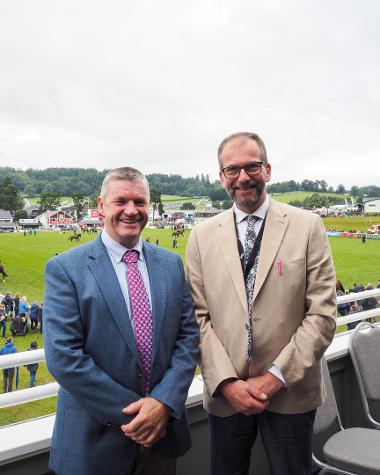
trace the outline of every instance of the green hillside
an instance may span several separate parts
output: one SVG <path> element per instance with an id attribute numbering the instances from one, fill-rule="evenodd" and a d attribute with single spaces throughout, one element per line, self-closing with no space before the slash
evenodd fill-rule
<path id="1" fill-rule="evenodd" d="M 346 197 L 350 201 L 350 197 L 347 195 L 343 195 L 335 193 L 326 192 L 326 193 L 321 192 L 295 191 L 296 192 L 276 193 L 270 194 L 271 197 L 277 201 L 284 203 L 288 203 L 292 201 L 302 201 L 306 198 L 311 196 L 317 193 L 320 197 L 329 197 L 342 198 Z"/>

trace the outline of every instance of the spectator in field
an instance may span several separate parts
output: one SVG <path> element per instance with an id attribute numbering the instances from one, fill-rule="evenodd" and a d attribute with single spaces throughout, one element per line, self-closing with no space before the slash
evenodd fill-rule
<path id="1" fill-rule="evenodd" d="M 5 282 L 5 278 L 9 276 L 8 275 L 5 270 L 1 260 L 0 261 L 0 274 L 2 274 L 2 278 L 3 282 Z"/>
<path id="2" fill-rule="evenodd" d="M 362 310 L 362 308 L 360 304 L 356 301 L 352 302 L 351 301 L 348 311 L 348 315 L 349 315 L 361 312 Z M 353 330 L 360 322 L 360 320 L 353 322 L 347 324 L 347 329 L 349 330 Z"/>
<path id="3" fill-rule="evenodd" d="M 40 307 L 39 305 L 38 316 L 38 323 L 40 328 L 39 329 L 39 330 L 42 335 L 43 329 L 43 304 L 42 301 Z"/>
<path id="4" fill-rule="evenodd" d="M 16 317 L 19 313 L 19 309 L 20 295 L 18 294 L 16 294 L 14 298 L 14 314 Z"/>
<path id="5" fill-rule="evenodd" d="M 0 304 L 0 327 L 2 331 L 2 337 L 4 338 L 6 334 L 6 323 L 5 306 L 2 304 Z"/>
<path id="6" fill-rule="evenodd" d="M 33 330 L 37 328 L 38 326 L 38 318 L 39 308 L 38 301 L 36 301 L 31 305 L 30 310 L 29 316 L 31 323 L 31 330 Z"/>
<path id="7" fill-rule="evenodd" d="M 27 319 L 28 314 L 29 310 L 29 306 L 27 302 L 27 299 L 24 295 L 20 300 L 19 305 L 19 309 L 18 315 L 23 319 Z"/>
<path id="8" fill-rule="evenodd" d="M 15 371 L 15 367 L 11 368 L 3 369 L 3 393 L 10 392 L 13 390 L 13 382 Z M 13 342 L 13 337 L 8 337 L 6 342 L 4 346 L 0 350 L 0 355 L 7 355 L 12 354 L 18 352 Z"/>
<path id="9" fill-rule="evenodd" d="M 349 308 L 349 303 L 341 303 L 343 304 L 338 304 L 337 308 L 340 315 L 342 316 L 346 316 L 348 312 Z M 337 296 L 341 296 L 345 295 L 345 290 L 343 285 L 341 281 L 337 279 L 336 284 L 336 292 Z"/>
<path id="10" fill-rule="evenodd" d="M 29 387 L 31 387 L 35 386 L 36 378 L 36 374 L 39 367 L 39 363 L 31 363 L 33 364 L 28 364 L 26 367 L 30 374 L 30 382 Z M 27 351 L 37 350 L 38 345 L 36 341 L 32 341 Z"/>
<path id="11" fill-rule="evenodd" d="M 376 308 L 377 306 L 377 299 L 374 297 L 369 297 L 367 298 L 362 300 L 361 303 L 363 311 L 371 310 Z M 367 290 L 373 290 L 373 287 L 371 283 L 368 283 L 366 288 L 364 289 Z M 375 321 L 375 317 L 371 317 L 365 320 L 369 322 L 372 323 L 376 322 Z"/>
<path id="12" fill-rule="evenodd" d="M 10 292 L 7 292 L 3 299 L 1 303 L 5 306 L 5 315 L 11 314 L 13 310 L 14 302 Z"/>

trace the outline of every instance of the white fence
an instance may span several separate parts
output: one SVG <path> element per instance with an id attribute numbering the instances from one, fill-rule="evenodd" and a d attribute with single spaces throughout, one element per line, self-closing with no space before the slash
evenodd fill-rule
<path id="1" fill-rule="evenodd" d="M 50 397 L 57 395 L 59 387 L 58 383 L 55 382 L 31 388 L 10 392 L 11 393 L 0 394 L 0 408 L 3 408 Z M 4 355 L 0 357 L 0 369 L 27 365 L 33 363 L 41 362 L 45 361 L 44 349 L 29 351 L 8 355 Z M 363 320 L 380 316 L 380 308 L 364 311 L 342 317 L 337 317 L 337 327 L 356 321 Z M 376 289 L 357 293 L 352 293 L 338 297 L 338 304 L 362 300 L 371 297 L 380 298 L 380 289 Z"/>

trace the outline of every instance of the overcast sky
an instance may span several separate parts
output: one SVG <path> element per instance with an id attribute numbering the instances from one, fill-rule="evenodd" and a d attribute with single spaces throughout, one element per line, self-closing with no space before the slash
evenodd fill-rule
<path id="1" fill-rule="evenodd" d="M 223 138 L 233 132 L 247 130 L 259 133 L 266 143 L 272 168 L 272 182 L 288 180 L 323 179 L 330 185 L 380 185 L 380 26 L 380 0 L 334 0 L 222 0 L 178 1 L 0 0 L 0 165 L 20 168 L 73 167 L 93 167 L 101 169 L 124 165 L 134 166 L 146 173 L 160 172 L 194 176 L 203 172 L 217 179 L 216 149 Z"/>

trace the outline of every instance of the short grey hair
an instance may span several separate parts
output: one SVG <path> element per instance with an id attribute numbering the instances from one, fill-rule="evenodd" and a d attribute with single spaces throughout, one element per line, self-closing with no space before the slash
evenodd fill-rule
<path id="1" fill-rule="evenodd" d="M 231 135 L 225 138 L 221 143 L 218 148 L 218 159 L 220 170 L 223 168 L 222 154 L 226 144 L 235 139 L 240 138 L 245 138 L 256 142 L 260 150 L 261 154 L 261 158 L 264 164 L 268 163 L 266 148 L 264 143 L 260 136 L 255 133 L 249 132 L 239 132 Z"/>
<path id="2" fill-rule="evenodd" d="M 108 191 L 108 187 L 110 182 L 116 180 L 124 180 L 133 182 L 137 183 L 141 183 L 145 185 L 147 189 L 149 200 L 150 202 L 150 192 L 149 185 L 148 181 L 143 173 L 136 169 L 131 167 L 120 167 L 108 171 L 103 181 L 100 193 L 101 198 L 104 199 Z"/>

